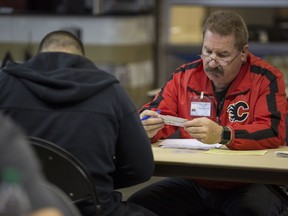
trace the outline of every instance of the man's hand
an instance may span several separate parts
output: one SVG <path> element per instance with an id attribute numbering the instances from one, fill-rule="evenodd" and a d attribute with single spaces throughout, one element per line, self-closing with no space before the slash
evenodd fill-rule
<path id="1" fill-rule="evenodd" d="M 194 138 L 201 142 L 208 144 L 212 144 L 219 143 L 221 140 L 221 136 L 223 128 L 223 127 L 219 125 L 215 122 L 205 117 L 198 117 L 200 118 L 195 118 L 184 123 L 183 125 L 185 130 Z"/>
<path id="2" fill-rule="evenodd" d="M 150 139 L 154 137 L 158 131 L 162 129 L 164 127 L 164 123 L 163 119 L 159 118 L 159 113 L 158 113 L 155 111 L 149 110 L 145 110 L 140 114 L 140 118 L 145 120 L 141 120 L 142 122 L 142 124 L 147 134 Z"/>

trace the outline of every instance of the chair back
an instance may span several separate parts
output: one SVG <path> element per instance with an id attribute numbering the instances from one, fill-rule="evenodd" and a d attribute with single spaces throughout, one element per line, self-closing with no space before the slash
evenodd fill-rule
<path id="1" fill-rule="evenodd" d="M 40 161 L 44 175 L 46 176 L 47 180 L 55 185 L 59 188 L 70 197 L 70 198 L 76 205 L 85 200 L 92 199 L 95 205 L 97 216 L 101 214 L 101 208 L 98 197 L 96 192 L 95 183 L 90 173 L 86 169 L 82 163 L 70 153 L 61 147 L 49 141 L 42 139 L 34 137 L 28 137 L 30 142 L 36 153 Z"/>

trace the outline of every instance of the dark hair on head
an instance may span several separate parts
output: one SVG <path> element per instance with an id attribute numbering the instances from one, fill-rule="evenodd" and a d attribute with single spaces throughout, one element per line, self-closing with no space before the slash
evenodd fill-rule
<path id="1" fill-rule="evenodd" d="M 38 53 L 42 52 L 51 51 L 61 51 L 65 52 L 67 51 L 74 54 L 85 55 L 85 52 L 83 44 L 80 39 L 70 32 L 62 30 L 57 30 L 59 31 L 54 31 L 47 34 L 41 41 L 39 45 L 38 52 Z"/>
<path id="2" fill-rule="evenodd" d="M 248 44 L 248 36 L 249 38 L 247 26 L 242 17 L 238 14 L 232 11 L 218 11 L 211 13 L 209 17 L 207 19 L 203 27 L 203 38 L 207 30 L 211 31 L 211 32 L 220 34 L 221 35 L 227 35 L 234 34 L 235 38 L 235 45 L 234 45 L 239 51 L 243 49 L 244 46 Z"/>

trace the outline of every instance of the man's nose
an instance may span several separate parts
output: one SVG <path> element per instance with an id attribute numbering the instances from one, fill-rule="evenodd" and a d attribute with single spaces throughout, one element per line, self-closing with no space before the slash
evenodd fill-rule
<path id="1" fill-rule="evenodd" d="M 218 64 L 216 60 L 212 58 L 210 62 L 209 61 L 209 65 L 211 68 L 215 68 L 218 67 Z"/>

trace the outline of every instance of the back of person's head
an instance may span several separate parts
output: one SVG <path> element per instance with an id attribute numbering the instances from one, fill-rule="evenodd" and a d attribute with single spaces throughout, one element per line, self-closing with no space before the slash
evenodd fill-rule
<path id="1" fill-rule="evenodd" d="M 245 23 L 243 18 L 238 14 L 232 11 L 216 11 L 210 14 L 210 15 L 207 19 L 203 27 L 203 38 L 207 29 L 213 33 L 217 33 L 221 35 L 226 36 L 232 34 L 234 34 L 235 38 L 235 46 L 239 51 L 243 49 L 244 46 L 248 44 L 248 31 L 246 23 Z"/>
<path id="2" fill-rule="evenodd" d="M 39 43 L 38 53 L 45 52 L 65 52 L 79 55 L 84 56 L 85 54 L 83 43 L 80 40 L 80 39 L 73 34 L 67 31 L 59 30 L 58 31 L 54 31 L 49 33 L 41 40 L 40 45 Z"/>

